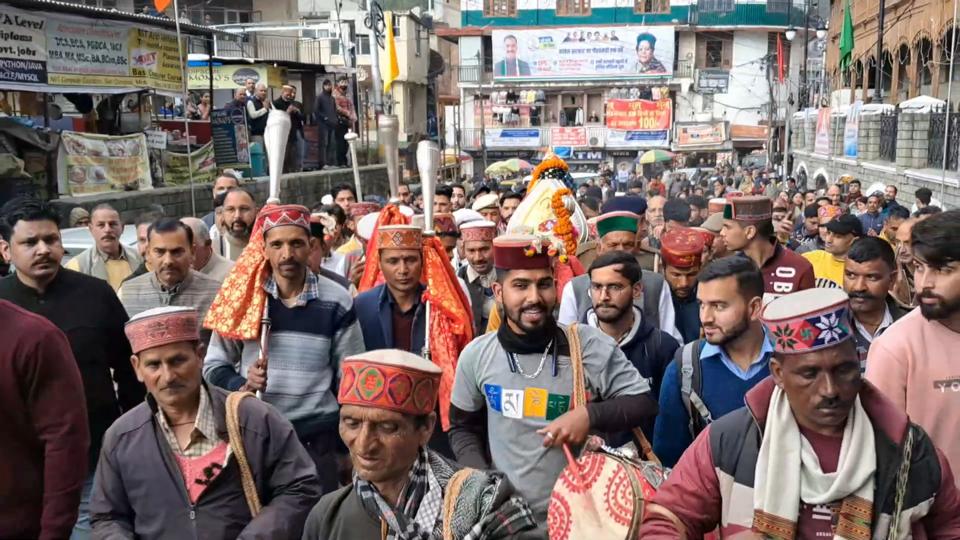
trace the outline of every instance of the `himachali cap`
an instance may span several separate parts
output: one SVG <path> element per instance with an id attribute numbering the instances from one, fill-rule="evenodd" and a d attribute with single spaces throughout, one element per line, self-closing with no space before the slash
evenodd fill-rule
<path id="1" fill-rule="evenodd" d="M 458 234 L 458 229 L 453 213 L 439 213 L 434 215 L 434 231 L 438 234 L 454 235 Z"/>
<path id="2" fill-rule="evenodd" d="M 497 237 L 493 241 L 494 265 L 496 269 L 511 270 L 526 270 L 550 268 L 551 264 L 548 241 L 539 236 L 531 235 L 509 234 Z"/>
<path id="3" fill-rule="evenodd" d="M 499 199 L 497 195 L 492 193 L 489 193 L 484 195 L 477 197 L 471 207 L 475 211 L 479 211 L 488 208 L 495 207 L 499 207 Z"/>
<path id="4" fill-rule="evenodd" d="M 167 306 L 147 310 L 135 316 L 126 323 L 124 330 L 134 354 L 138 354 L 144 350 L 174 343 L 200 340 L 197 309 L 190 307 L 179 307 Z"/>
<path id="5" fill-rule="evenodd" d="M 701 262 L 705 244 L 702 234 L 689 228 L 672 229 L 663 235 L 661 241 L 661 255 L 665 264 L 677 268 L 690 268 L 698 266 Z"/>
<path id="6" fill-rule="evenodd" d="M 357 235 L 365 241 L 369 241 L 372 235 L 379 217 L 379 213 L 375 213 L 371 214 L 368 214 L 362 217 L 357 223 L 356 230 L 357 228 Z"/>
<path id="7" fill-rule="evenodd" d="M 436 409 L 442 370 L 435 364 L 409 352 L 395 349 L 382 349 L 362 353 L 342 360 L 338 400 L 341 405 L 353 405 L 383 409 L 416 416 L 428 414 Z"/>
<path id="8" fill-rule="evenodd" d="M 310 211 L 305 207 L 301 205 L 270 205 L 261 210 L 260 216 L 263 220 L 263 234 L 276 227 L 285 226 L 297 226 L 306 230 L 309 234 L 311 230 L 310 225 L 311 218 Z"/>
<path id="9" fill-rule="evenodd" d="M 464 224 L 460 227 L 461 241 L 466 242 L 477 241 L 492 242 L 496 236 L 497 230 L 497 225 L 491 221 L 484 220 L 480 221 L 472 221 Z"/>
<path id="10" fill-rule="evenodd" d="M 709 215 L 717 213 L 722 213 L 727 203 L 727 199 L 723 198 L 713 198 L 708 201 L 708 211 Z"/>
<path id="11" fill-rule="evenodd" d="M 717 213 L 711 215 L 703 222 L 702 227 L 703 229 L 716 235 L 720 233 L 722 229 L 723 221 L 723 213 Z"/>
<path id="12" fill-rule="evenodd" d="M 770 220 L 772 216 L 772 202 L 769 198 L 762 196 L 742 196 L 729 199 L 725 207 L 723 215 L 724 219 L 728 219 L 754 223 Z"/>
<path id="13" fill-rule="evenodd" d="M 422 247 L 422 229 L 413 225 L 392 225 L 390 226 L 381 226 L 378 230 L 378 249 L 413 249 L 420 250 Z"/>
<path id="14" fill-rule="evenodd" d="M 701 227 L 691 227 L 690 229 L 700 234 L 703 239 L 705 248 L 711 248 L 714 242 L 716 235 L 708 229 Z"/>
<path id="15" fill-rule="evenodd" d="M 852 327 L 848 295 L 840 288 L 812 288 L 779 297 L 771 301 L 762 311 L 761 320 L 774 340 L 775 352 L 786 354 L 792 354 L 809 352 L 835 346 L 852 337 Z"/>
<path id="16" fill-rule="evenodd" d="M 380 205 L 373 202 L 354 202 L 349 207 L 349 215 L 354 219 L 358 219 L 368 214 L 380 211 Z"/>
<path id="17" fill-rule="evenodd" d="M 462 227 L 465 223 L 476 221 L 485 221 L 486 219 L 480 213 L 468 208 L 462 208 L 453 212 L 454 217 L 458 227 Z"/>
<path id="18" fill-rule="evenodd" d="M 595 222 L 598 235 L 601 238 L 609 233 L 618 231 L 636 233 L 638 228 L 638 223 L 640 219 L 639 215 L 633 212 L 625 211 L 611 211 L 600 215 L 595 218 Z"/>

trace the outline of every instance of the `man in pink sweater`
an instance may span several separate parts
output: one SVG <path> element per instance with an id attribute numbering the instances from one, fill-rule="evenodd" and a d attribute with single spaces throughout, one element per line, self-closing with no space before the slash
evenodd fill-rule
<path id="1" fill-rule="evenodd" d="M 926 430 L 936 445 L 943 451 L 954 470 L 960 466 L 960 360 L 960 284 L 960 214 L 960 210 L 952 210 L 931 217 L 916 224 L 911 233 L 911 244 L 916 263 L 915 284 L 920 303 L 919 307 L 892 325 L 871 345 L 866 366 L 866 377 L 883 392 L 914 421 Z"/>

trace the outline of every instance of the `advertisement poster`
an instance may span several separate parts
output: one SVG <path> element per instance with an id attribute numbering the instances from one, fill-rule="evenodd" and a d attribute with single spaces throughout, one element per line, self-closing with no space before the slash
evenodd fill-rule
<path id="1" fill-rule="evenodd" d="M 688 147 L 722 145 L 726 140 L 726 127 L 724 122 L 708 123 L 679 124 L 675 127 L 677 132 L 675 141 L 678 147 Z"/>
<path id="2" fill-rule="evenodd" d="M 190 162 L 186 153 L 178 153 L 169 151 L 163 152 L 164 185 L 168 186 L 175 185 L 190 185 L 190 165 L 192 165 L 194 183 L 208 183 L 213 181 L 216 174 L 217 164 L 214 153 L 214 146 L 212 140 L 190 154 Z"/>
<path id="3" fill-rule="evenodd" d="M 173 32 L 140 29 L 128 23 L 61 14 L 25 11 L 0 3 L 0 81 L 12 90 L 47 91 L 47 85 L 55 87 L 69 86 L 119 88 L 149 88 L 170 92 L 179 92 L 182 88 L 182 78 L 176 36 Z"/>
<path id="4" fill-rule="evenodd" d="M 844 128 L 844 137 L 843 141 L 844 155 L 846 157 L 856 158 L 858 154 L 859 126 L 861 113 L 863 104 L 861 100 L 857 100 L 849 107 Z"/>
<path id="5" fill-rule="evenodd" d="M 287 82 L 286 69 L 260 64 L 252 65 L 214 65 L 213 72 L 213 88 L 233 90 L 244 85 L 247 79 L 252 79 L 256 82 L 265 82 L 271 87 L 278 87 Z M 196 66 L 191 65 L 188 69 L 188 88 L 194 90 L 208 90 L 210 86 L 210 71 L 208 65 Z"/>
<path id="6" fill-rule="evenodd" d="M 551 127 L 551 144 L 555 146 L 578 147 L 587 146 L 587 132 L 585 127 Z"/>
<path id="7" fill-rule="evenodd" d="M 244 114 L 242 109 L 214 109 L 210 116 L 213 148 L 217 163 L 222 168 L 228 168 L 241 169 L 250 167 L 249 138 Z"/>
<path id="8" fill-rule="evenodd" d="M 41 15 L 22 11 L 0 4 L 0 82 L 43 84 L 47 83 L 48 57 L 46 41 L 46 19 Z"/>
<path id="9" fill-rule="evenodd" d="M 488 147 L 536 147 L 540 146 L 540 131 L 536 128 L 489 128 L 485 130 L 485 142 Z"/>
<path id="10" fill-rule="evenodd" d="M 657 131 L 670 129 L 672 120 L 672 102 L 668 99 L 654 101 L 644 100 L 608 99 L 606 103 L 606 111 L 605 118 L 607 127 L 611 129 L 633 131 Z"/>
<path id="11" fill-rule="evenodd" d="M 667 77 L 672 76 L 674 59 L 674 28 L 670 26 L 643 27 L 639 26 L 607 26 L 603 27 L 561 28 L 541 28 L 493 31 L 493 72 L 496 79 L 522 78 L 527 79 L 547 78 L 551 79 L 562 78 L 583 80 Z"/>
<path id="12" fill-rule="evenodd" d="M 818 113 L 815 136 L 814 152 L 818 154 L 827 155 L 830 153 L 830 130 L 831 108 L 825 107 L 819 109 Z"/>
<path id="13" fill-rule="evenodd" d="M 58 161 L 61 192 L 76 196 L 123 190 L 151 189 L 152 182 L 145 136 L 141 133 L 125 136 L 110 136 L 64 131 L 61 135 L 61 144 Z"/>

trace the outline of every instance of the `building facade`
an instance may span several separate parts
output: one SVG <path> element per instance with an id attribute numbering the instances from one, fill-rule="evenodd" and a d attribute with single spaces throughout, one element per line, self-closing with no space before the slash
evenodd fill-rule
<path id="1" fill-rule="evenodd" d="M 800 47 L 794 47 L 782 36 L 785 29 L 803 24 L 805 6 L 787 1 L 675 0 L 463 0 L 458 35 L 462 128 L 456 143 L 480 160 L 519 156 L 533 159 L 550 150 L 568 158 L 574 170 L 594 171 L 602 161 L 615 166 L 618 171 L 629 171 L 639 153 L 654 147 L 683 153 L 691 164 L 733 159 L 780 144 L 780 128 L 787 113 L 787 96 L 791 91 L 791 67 L 800 63 Z"/>

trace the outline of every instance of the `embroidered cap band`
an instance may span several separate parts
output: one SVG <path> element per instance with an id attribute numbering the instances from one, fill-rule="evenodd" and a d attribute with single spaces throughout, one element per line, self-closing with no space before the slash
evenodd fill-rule
<path id="1" fill-rule="evenodd" d="M 264 235 L 271 229 L 282 226 L 298 226 L 310 233 L 310 225 L 311 217 L 310 212 L 306 207 L 299 205 L 270 205 L 261 210 L 259 217 L 263 220 L 263 231 Z"/>
<path id="2" fill-rule="evenodd" d="M 812 288 L 776 298 L 766 305 L 761 314 L 761 320 L 774 340 L 775 351 L 784 354 L 809 352 L 835 346 L 852 337 L 852 326 L 848 295 L 840 288 Z"/>
<path id="3" fill-rule="evenodd" d="M 168 306 L 147 310 L 137 315 L 126 323 L 124 330 L 134 354 L 138 354 L 144 350 L 173 343 L 200 340 L 197 309 L 186 307 L 178 307 Z"/>
<path id="4" fill-rule="evenodd" d="M 420 250 L 422 247 L 422 229 L 412 225 L 392 225 L 390 226 L 381 226 L 378 230 L 378 249 L 413 249 Z"/>
<path id="5" fill-rule="evenodd" d="M 497 230 L 496 224 L 490 221 L 484 220 L 467 222 L 460 226 L 461 241 L 466 242 L 477 241 L 492 242 L 496 236 Z"/>
<path id="6" fill-rule="evenodd" d="M 338 401 L 342 405 L 354 405 L 384 409 L 416 416 L 428 414 L 436 409 L 442 370 L 431 362 L 409 352 L 395 349 L 383 349 L 366 352 L 346 359 L 342 362 Z"/>

